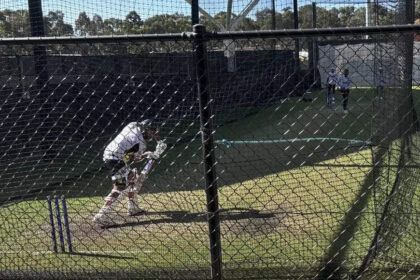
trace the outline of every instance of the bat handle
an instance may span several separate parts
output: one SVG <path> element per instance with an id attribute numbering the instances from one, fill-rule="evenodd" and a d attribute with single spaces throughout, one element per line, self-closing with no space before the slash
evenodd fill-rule
<path id="1" fill-rule="evenodd" d="M 150 158 L 146 164 L 141 172 L 142 175 L 147 175 L 149 172 L 154 162 L 154 159 Z"/>

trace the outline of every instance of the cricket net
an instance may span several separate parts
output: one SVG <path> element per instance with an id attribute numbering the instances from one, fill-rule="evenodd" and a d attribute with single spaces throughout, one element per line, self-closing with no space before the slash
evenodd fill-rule
<path id="1" fill-rule="evenodd" d="M 175 34 L 72 38 L 4 39 L 0 40 L 1 62 L 5 67 L 1 72 L 0 175 L 2 186 L 0 193 L 0 255 L 0 278 L 97 278 L 204 279 L 217 278 L 214 264 L 220 261 L 223 277 L 229 279 L 265 279 L 269 278 L 310 279 L 382 278 L 388 276 L 418 278 L 419 220 L 419 137 L 417 111 L 420 107 L 420 93 L 412 73 L 416 66 L 413 39 L 420 29 L 414 25 L 382 28 L 290 31 L 247 32 Z M 128 122 L 152 119 L 159 124 L 168 149 L 156 163 L 140 193 L 139 204 L 148 211 L 144 215 L 132 217 L 126 215 L 125 201 L 117 208 L 118 218 L 114 226 L 103 228 L 91 222 L 112 186 L 102 158 L 105 147 Z M 319 88 L 321 74 L 337 64 L 336 70 L 341 78 L 344 68 L 350 69 L 349 79 L 372 65 L 373 77 L 378 76 L 381 63 L 391 78 L 380 84 L 369 78 L 362 87 L 353 80 L 347 107 L 343 107 L 345 97 L 337 87 L 333 107 L 325 100 L 327 88 Z M 333 53 L 320 48 L 320 56 L 331 61 L 314 64 L 313 68 L 296 57 L 296 38 L 306 42 L 333 40 L 347 46 Z M 46 196 L 66 197 L 69 223 L 50 225 L 57 215 L 53 208 L 50 213 Z M 351 50 L 356 58 L 366 35 L 380 42 L 358 66 L 348 54 Z M 202 143 L 200 137 L 214 136 L 214 159 L 215 180 L 209 182 L 209 169 L 203 170 L 211 153 L 202 154 L 212 141 Z M 55 240 L 70 243 L 65 226 L 70 228 L 72 252 L 54 252 L 52 228 L 58 233 Z M 215 255 L 213 233 L 220 230 L 221 255 Z M 214 110 L 207 121 L 203 121 L 203 107 Z M 210 101 L 200 108 L 199 97 L 206 94 Z M 217 187 L 217 198 L 208 199 L 211 187 Z M 219 210 L 212 212 L 207 206 L 217 200 Z M 216 215 L 221 219 L 213 227 L 209 221 Z M 205 129 L 209 122 L 215 123 L 209 131 Z"/>

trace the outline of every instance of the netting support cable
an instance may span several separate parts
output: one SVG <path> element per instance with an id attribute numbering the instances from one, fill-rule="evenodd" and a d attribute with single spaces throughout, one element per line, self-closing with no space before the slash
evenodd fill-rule
<path id="1" fill-rule="evenodd" d="M 207 56 L 205 36 L 206 31 L 204 25 L 194 25 L 193 29 L 195 34 L 194 47 L 195 53 L 197 83 L 199 102 L 203 157 L 204 167 L 204 175 L 206 182 L 207 216 L 209 229 L 209 234 L 211 261 L 211 271 L 212 279 L 216 280 L 222 279 L 222 260 L 221 245 L 220 224 L 218 196 L 216 173 L 215 150 L 215 145 L 213 137 L 214 128 L 213 127 L 213 117 L 212 108 L 214 101 L 210 95 Z"/>

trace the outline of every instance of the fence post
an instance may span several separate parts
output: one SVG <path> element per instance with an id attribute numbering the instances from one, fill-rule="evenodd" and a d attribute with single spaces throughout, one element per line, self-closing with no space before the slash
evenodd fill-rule
<path id="1" fill-rule="evenodd" d="M 275 4 L 275 0 L 272 0 L 271 2 L 272 6 L 271 13 L 271 29 L 274 30 L 276 29 L 276 18 L 275 14 L 276 14 Z"/>
<path id="2" fill-rule="evenodd" d="M 300 81 L 300 65 L 299 46 L 299 39 L 297 38 L 294 39 L 295 43 L 295 74 L 296 72 L 295 79 L 295 84 L 298 85 Z M 299 29 L 299 25 L 298 6 L 298 0 L 293 0 L 293 5 L 294 25 L 294 29 Z"/>
<path id="3" fill-rule="evenodd" d="M 44 37 L 45 35 L 43 16 L 42 9 L 42 4 L 41 0 L 28 0 L 28 7 L 30 24 L 31 36 L 36 37 Z M 46 71 L 46 50 L 44 46 L 34 46 L 33 51 L 35 63 L 35 73 L 38 77 L 37 82 L 38 89 L 41 89 L 45 84 L 48 78 L 48 75 Z"/>
<path id="4" fill-rule="evenodd" d="M 199 23 L 199 0 L 192 0 L 191 3 L 191 14 L 192 26 Z"/>
<path id="5" fill-rule="evenodd" d="M 318 64 L 319 53 L 318 46 L 318 42 L 315 36 L 312 39 L 312 59 L 311 59 L 313 66 L 313 74 L 315 86 L 315 88 L 319 89 L 321 87 L 321 83 L 319 75 L 317 74 Z M 312 2 L 312 28 L 317 28 L 317 9 L 316 2 Z"/>
<path id="6" fill-rule="evenodd" d="M 194 48 L 195 52 L 196 73 L 199 103 L 202 143 L 204 167 L 204 174 L 206 182 L 207 216 L 208 220 L 211 262 L 211 275 L 213 280 L 222 279 L 222 260 L 221 249 L 220 222 L 218 204 L 218 196 L 215 161 L 213 131 L 213 114 L 212 112 L 213 100 L 210 95 L 206 43 L 204 37 L 206 33 L 205 26 L 198 24 L 193 26 L 193 30 L 195 34 Z"/>
<path id="7" fill-rule="evenodd" d="M 41 37 L 45 36 L 45 35 L 42 10 L 42 4 L 41 0 L 28 0 L 29 16 L 30 24 L 31 36 L 37 37 Z"/>

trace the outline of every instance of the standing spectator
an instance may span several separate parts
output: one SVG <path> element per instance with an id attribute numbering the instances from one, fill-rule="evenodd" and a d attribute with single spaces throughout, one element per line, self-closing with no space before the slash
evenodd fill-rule
<path id="1" fill-rule="evenodd" d="M 334 68 L 333 67 L 329 73 L 328 72 L 327 83 L 326 81 L 328 89 L 327 94 L 327 107 L 330 107 L 335 104 L 335 100 L 334 96 L 335 92 L 335 88 L 337 83 L 337 75 Z"/>
<path id="2" fill-rule="evenodd" d="M 344 69 L 343 75 L 339 78 L 338 83 L 343 98 L 342 103 L 344 113 L 347 114 L 348 112 L 348 100 L 350 92 L 350 86 L 351 82 L 349 78 L 348 79 L 349 71 L 348 69 Z"/>

